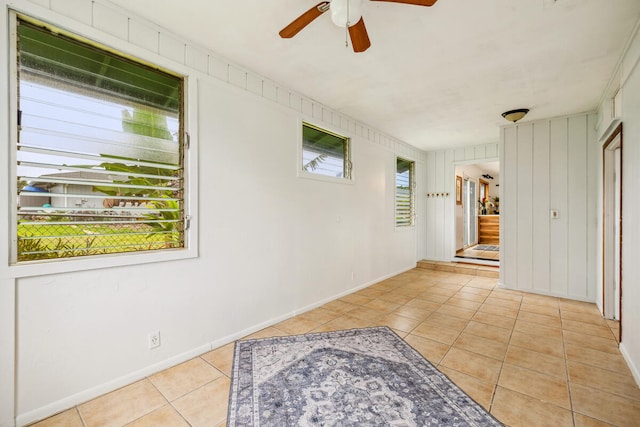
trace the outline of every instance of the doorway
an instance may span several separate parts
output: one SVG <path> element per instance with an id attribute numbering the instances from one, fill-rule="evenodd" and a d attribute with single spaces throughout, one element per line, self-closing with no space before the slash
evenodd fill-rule
<path id="1" fill-rule="evenodd" d="M 621 305 L 622 297 L 622 261 L 621 257 L 622 243 L 622 227 L 623 223 L 622 210 L 622 126 L 621 123 L 603 145 L 603 256 L 603 313 L 605 318 L 620 322 L 622 315 Z M 618 336 L 619 342 L 622 336 L 621 325 Z"/>
<path id="2" fill-rule="evenodd" d="M 483 162 L 462 162 L 454 164 L 456 189 L 456 203 L 454 209 L 455 233 L 455 252 L 452 257 L 454 261 L 494 266 L 499 266 L 499 164 L 498 159 L 488 159 Z"/>

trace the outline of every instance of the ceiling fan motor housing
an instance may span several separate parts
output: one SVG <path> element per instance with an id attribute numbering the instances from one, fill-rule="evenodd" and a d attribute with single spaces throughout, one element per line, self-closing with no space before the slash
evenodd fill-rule
<path id="1" fill-rule="evenodd" d="M 330 4 L 331 18 L 334 24 L 340 27 L 352 26 L 358 23 L 362 16 L 362 10 L 363 0 L 332 0 Z"/>

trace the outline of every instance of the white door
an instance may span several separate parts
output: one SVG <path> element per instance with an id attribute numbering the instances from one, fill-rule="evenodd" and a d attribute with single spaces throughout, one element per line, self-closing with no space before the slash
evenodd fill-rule
<path id="1" fill-rule="evenodd" d="M 467 178 L 465 178 L 463 188 L 463 199 L 464 221 L 464 247 L 466 248 L 477 244 L 478 235 L 477 230 L 477 210 L 476 195 L 477 187 L 475 181 Z"/>

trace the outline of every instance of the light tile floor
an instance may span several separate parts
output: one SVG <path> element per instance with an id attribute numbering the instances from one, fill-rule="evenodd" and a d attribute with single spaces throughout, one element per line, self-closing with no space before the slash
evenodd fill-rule
<path id="1" fill-rule="evenodd" d="M 498 279 L 443 271 L 414 269 L 253 334 L 252 338 L 382 325 L 389 326 L 496 417 L 508 426 L 640 426 L 640 391 L 620 353 L 615 339 L 617 323 L 604 321 L 595 305 L 495 288 Z M 232 343 L 85 403 L 34 425 L 38 427 L 151 426 L 224 426 L 226 421 L 233 348 Z"/>
<path id="2" fill-rule="evenodd" d="M 479 245 L 475 245 L 466 249 L 457 251 L 456 256 L 459 257 L 466 257 L 476 259 L 482 259 L 495 261 L 499 261 L 499 251 L 478 250 Z"/>

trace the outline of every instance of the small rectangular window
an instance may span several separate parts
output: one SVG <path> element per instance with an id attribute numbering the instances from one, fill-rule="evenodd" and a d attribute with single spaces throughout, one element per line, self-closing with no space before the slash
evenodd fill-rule
<path id="1" fill-rule="evenodd" d="M 414 193 L 415 181 L 414 174 L 415 162 L 400 158 L 396 158 L 396 188 L 395 207 L 396 217 L 395 221 L 396 227 L 405 227 L 414 225 Z"/>
<path id="2" fill-rule="evenodd" d="M 24 21 L 18 20 L 18 129 L 16 178 L 18 197 L 16 262 L 101 254 L 183 248 L 185 231 L 183 173 L 183 78 L 166 73 L 99 48 Z"/>
<path id="3" fill-rule="evenodd" d="M 303 122 L 302 155 L 302 170 L 306 172 L 321 175 L 338 178 L 351 179 L 351 168 L 349 138 L 324 130 Z"/>

